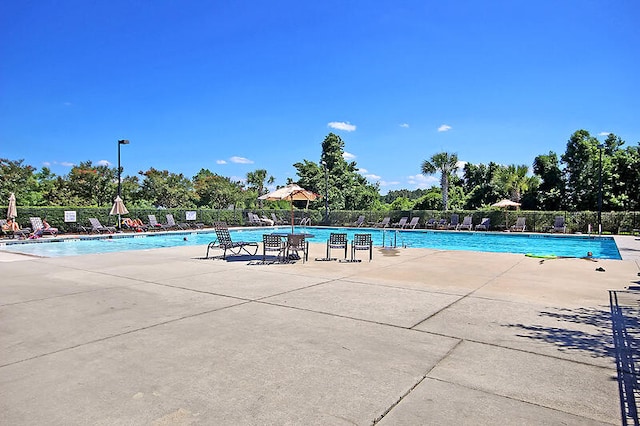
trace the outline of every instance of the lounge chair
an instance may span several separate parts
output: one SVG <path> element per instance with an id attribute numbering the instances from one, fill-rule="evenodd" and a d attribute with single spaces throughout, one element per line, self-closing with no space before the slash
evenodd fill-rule
<path id="1" fill-rule="evenodd" d="M 90 218 L 88 219 L 91 225 L 91 232 L 103 233 L 107 232 L 108 233 L 114 233 L 116 232 L 116 228 L 111 226 L 103 226 L 97 218 Z"/>
<path id="2" fill-rule="evenodd" d="M 24 238 L 28 237 L 31 232 L 31 228 L 13 229 L 5 229 L 8 222 L 4 219 L 0 219 L 0 231 L 2 234 L 2 236 L 16 238 Z"/>
<path id="3" fill-rule="evenodd" d="M 182 230 L 190 228 L 188 227 L 190 226 L 184 223 L 176 223 L 174 218 L 172 214 L 166 214 L 167 224 L 167 226 L 174 229 L 178 229 Z"/>
<path id="4" fill-rule="evenodd" d="M 283 241 L 281 236 L 272 234 L 263 234 L 263 252 L 262 261 L 264 262 L 266 259 L 267 252 L 276 252 L 276 260 L 284 260 L 286 247 L 285 243 Z"/>
<path id="5" fill-rule="evenodd" d="M 355 234 L 351 244 L 351 260 L 355 262 L 355 255 L 356 251 L 360 251 L 369 250 L 369 261 L 373 260 L 372 259 L 372 238 L 371 234 Z"/>
<path id="6" fill-rule="evenodd" d="M 283 220 L 277 217 L 275 213 L 272 212 L 271 214 L 272 220 L 273 220 L 275 225 L 282 225 L 287 223 Z"/>
<path id="7" fill-rule="evenodd" d="M 309 243 L 306 239 L 305 235 L 295 234 L 289 234 L 287 237 L 286 252 L 287 250 L 287 258 L 292 259 L 298 258 L 302 258 L 304 263 L 308 258 L 309 247 Z M 299 252 L 303 252 L 303 256 L 299 256 Z M 295 252 L 295 255 L 292 253 Z"/>
<path id="8" fill-rule="evenodd" d="M 448 225 L 448 224 L 445 218 L 441 218 L 436 224 L 436 229 L 440 229 L 442 230 L 447 229 Z"/>
<path id="9" fill-rule="evenodd" d="M 351 225 L 357 227 L 361 227 L 364 225 L 365 217 L 364 215 L 360 215 L 356 221 Z"/>
<path id="10" fill-rule="evenodd" d="M 156 218 L 154 214 L 149 214 L 148 217 L 149 221 L 149 225 L 148 225 L 150 230 L 166 230 L 171 229 L 171 227 L 167 225 L 159 223 Z"/>
<path id="11" fill-rule="evenodd" d="M 327 252 L 326 259 L 331 259 L 330 254 L 332 249 L 344 249 L 344 259 L 348 258 L 347 257 L 347 249 L 348 245 L 347 240 L 347 233 L 330 233 L 330 236 L 327 242 Z"/>
<path id="12" fill-rule="evenodd" d="M 525 217 L 518 217 L 516 223 L 510 227 L 511 232 L 512 231 L 519 232 L 524 232 L 526 227 L 525 225 L 526 219 Z"/>
<path id="13" fill-rule="evenodd" d="M 490 229 L 490 218 L 482 218 L 481 222 L 477 225 L 475 226 L 475 230 L 478 231 L 480 230 L 487 231 Z"/>
<path id="14" fill-rule="evenodd" d="M 121 223 L 124 228 L 131 231 L 136 232 L 141 232 L 146 231 L 148 230 L 148 226 L 143 224 L 138 224 L 142 222 L 138 220 L 134 221 L 133 219 L 129 218 L 122 218 L 122 222 Z M 89 228 L 87 231 L 89 234 L 91 231 Z"/>
<path id="15" fill-rule="evenodd" d="M 420 218 L 419 216 L 414 216 L 411 220 L 405 227 L 405 229 L 415 229 L 418 225 Z"/>
<path id="16" fill-rule="evenodd" d="M 549 231 L 552 232 L 559 232 L 566 233 L 566 228 L 564 216 L 556 216 L 555 219 L 553 226 L 551 227 Z"/>
<path id="17" fill-rule="evenodd" d="M 399 221 L 393 224 L 394 227 L 403 228 L 405 227 L 409 219 L 407 218 L 409 217 L 401 217 Z"/>
<path id="18" fill-rule="evenodd" d="M 434 218 L 429 218 L 425 223 L 425 229 L 435 229 L 437 225 L 437 220 Z"/>
<path id="19" fill-rule="evenodd" d="M 459 221 L 459 215 L 457 214 L 452 214 L 451 217 L 451 219 L 447 227 L 449 229 L 453 229 L 457 230 L 458 229 Z"/>
<path id="20" fill-rule="evenodd" d="M 39 217 L 30 217 L 30 221 L 32 226 L 32 228 L 34 235 L 38 234 L 43 235 L 49 235 L 56 236 L 58 233 L 58 229 L 54 227 L 45 227 L 41 218 Z"/>
<path id="21" fill-rule="evenodd" d="M 388 225 L 389 227 L 390 217 L 384 217 L 383 220 L 377 223 L 373 224 L 374 227 L 382 228 L 386 228 Z"/>
<path id="22" fill-rule="evenodd" d="M 462 223 L 458 225 L 458 230 L 464 229 L 468 230 L 472 230 L 473 226 L 472 220 L 472 216 L 465 216 Z"/>
<path id="23" fill-rule="evenodd" d="M 256 254 L 258 249 L 258 243 L 241 241 L 232 241 L 226 222 L 214 222 L 214 227 L 217 238 L 217 240 L 209 243 L 207 247 L 206 258 L 208 258 L 210 249 L 216 247 L 223 249 L 223 255 L 222 260 L 226 259 L 226 254 L 228 249 L 233 255 L 238 255 L 243 251 L 252 256 Z M 252 254 L 247 247 L 253 247 L 254 249 Z"/>

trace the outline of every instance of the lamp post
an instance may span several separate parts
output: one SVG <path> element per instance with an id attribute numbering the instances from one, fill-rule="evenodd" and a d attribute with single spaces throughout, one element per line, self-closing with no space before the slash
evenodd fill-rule
<path id="1" fill-rule="evenodd" d="M 117 194 L 120 199 L 121 197 L 121 168 L 120 161 L 121 157 L 120 150 L 121 145 L 124 145 L 129 144 L 129 140 L 124 139 L 122 140 L 118 140 L 118 190 Z M 121 230 L 121 219 L 119 214 L 118 217 L 118 229 Z"/>
<path id="2" fill-rule="evenodd" d="M 597 146 L 599 150 L 599 184 L 598 207 L 598 234 L 601 235 L 602 233 L 601 210 L 602 212 L 602 153 L 604 146 L 603 144 L 598 144 Z"/>
<path id="3" fill-rule="evenodd" d="M 328 212 L 328 174 L 327 163 L 323 159 L 322 164 L 324 169 L 325 175 L 325 216 L 324 221 L 327 226 L 329 225 Z"/>

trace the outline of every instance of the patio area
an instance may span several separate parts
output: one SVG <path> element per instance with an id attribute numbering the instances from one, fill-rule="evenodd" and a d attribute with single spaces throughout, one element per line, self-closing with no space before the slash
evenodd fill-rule
<path id="1" fill-rule="evenodd" d="M 308 263 L 261 265 L 261 255 L 202 261 L 206 247 L 186 247 L 57 258 L 38 258 L 0 252 L 0 407 L 4 424 L 35 424 L 230 424 L 407 424 L 620 424 L 621 416 L 608 291 L 639 285 L 639 260 L 534 259 L 522 255 L 417 249 L 375 249 L 372 263 L 315 262 L 314 257 L 324 257 L 325 245 L 312 244 Z M 627 249 L 631 256 L 637 251 L 638 240 L 629 239 Z"/>

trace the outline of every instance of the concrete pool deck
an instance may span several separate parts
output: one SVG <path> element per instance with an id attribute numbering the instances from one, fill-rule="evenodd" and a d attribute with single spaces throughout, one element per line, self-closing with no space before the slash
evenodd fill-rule
<path id="1" fill-rule="evenodd" d="M 521 255 L 420 249 L 374 249 L 374 261 L 358 263 L 318 262 L 311 259 L 324 256 L 325 245 L 313 243 L 308 263 L 262 265 L 249 257 L 201 261 L 206 247 L 198 246 L 44 259 L 0 252 L 0 369 L 0 411 L 3 424 L 160 424 L 407 424 L 620 424 L 620 408 L 612 339 L 608 291 L 639 284 L 640 264 L 637 259 L 588 261 L 580 259 L 539 260 Z M 640 252 L 637 239 L 630 237 L 623 246 L 631 254 Z"/>

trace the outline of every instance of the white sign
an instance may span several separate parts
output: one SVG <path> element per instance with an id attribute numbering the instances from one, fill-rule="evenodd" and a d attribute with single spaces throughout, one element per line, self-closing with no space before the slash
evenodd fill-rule
<path id="1" fill-rule="evenodd" d="M 76 211 L 64 211 L 64 221 L 67 222 L 76 222 Z"/>
<path id="2" fill-rule="evenodd" d="M 185 212 L 186 220 L 189 221 L 195 221 L 196 219 L 196 211 L 187 211 Z"/>

